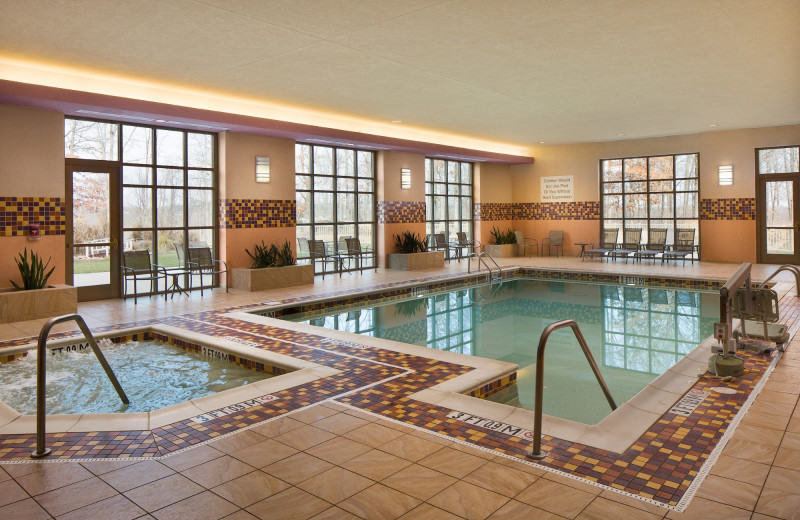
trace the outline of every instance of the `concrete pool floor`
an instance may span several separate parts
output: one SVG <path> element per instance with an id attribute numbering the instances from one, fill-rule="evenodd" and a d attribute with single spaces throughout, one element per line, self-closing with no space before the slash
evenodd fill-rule
<path id="1" fill-rule="evenodd" d="M 431 424 L 408 421 L 366 406 L 366 414 L 351 397 L 318 404 L 177 454 L 153 460 L 57 464 L 33 463 L 0 465 L 0 517 L 23 518 L 23 513 L 84 518 L 97 514 L 109 518 L 135 518 L 149 514 L 157 518 L 196 516 L 203 518 L 241 517 L 292 518 L 606 518 L 616 514 L 626 518 L 774 518 L 791 517 L 800 502 L 799 472 L 792 469 L 800 458 L 800 422 L 794 418 L 799 390 L 795 388 L 800 366 L 790 346 L 685 511 L 681 513 L 508 458 L 501 454 L 459 443 L 458 438 L 428 434 Z M 109 301 L 81 304 L 79 310 L 93 329 L 111 324 L 150 320 L 162 322 L 173 316 L 289 298 L 346 292 L 404 281 L 408 274 L 381 270 L 376 273 L 317 279 L 315 285 L 292 291 L 271 291 L 251 294 L 219 291 L 172 300 Z M 504 264 L 623 273 L 627 275 L 654 274 L 653 264 L 582 262 L 571 259 L 513 258 Z M 658 275 L 692 278 L 727 278 L 738 265 L 701 263 L 690 266 L 658 266 Z M 37 334 L 42 321 L 0 326 L 0 340 Z M 413 273 L 414 278 L 438 277 L 466 271 L 466 262 L 446 266 L 444 270 Z M 764 279 L 776 266 L 754 266 L 754 279 Z M 592 456 L 579 450 L 574 456 L 592 460 Z M 647 485 L 656 482 L 638 475 Z M 388 378 L 398 375 L 386 368 Z"/>

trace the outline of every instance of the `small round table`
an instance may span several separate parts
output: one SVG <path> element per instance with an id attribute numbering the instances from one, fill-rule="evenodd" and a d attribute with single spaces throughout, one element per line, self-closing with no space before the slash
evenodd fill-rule
<path id="1" fill-rule="evenodd" d="M 585 255 L 585 248 L 588 244 L 588 246 L 592 246 L 594 244 L 591 242 L 582 242 L 580 243 L 575 243 L 575 245 L 577 245 L 581 246 L 581 250 L 576 256 L 576 257 L 580 257 L 583 259 Z"/>
<path id="2" fill-rule="evenodd" d="M 172 281 L 171 286 L 167 289 L 167 293 L 170 293 L 170 298 L 171 300 L 175 293 L 182 293 L 189 296 L 189 290 L 191 283 L 191 273 L 189 270 L 177 268 L 179 269 L 171 269 L 167 271 L 167 275 L 171 275 Z M 187 288 L 181 287 L 179 276 L 187 276 Z"/>

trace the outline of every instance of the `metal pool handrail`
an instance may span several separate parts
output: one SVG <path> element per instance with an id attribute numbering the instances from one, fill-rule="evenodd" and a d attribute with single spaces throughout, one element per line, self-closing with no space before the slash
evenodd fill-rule
<path id="1" fill-rule="evenodd" d="M 500 279 L 501 277 L 502 271 L 500 267 L 490 254 L 484 251 L 478 254 L 473 253 L 469 256 L 474 257 L 478 260 L 478 271 L 480 271 L 481 264 L 483 264 L 489 272 L 491 279 Z M 495 276 L 491 268 L 488 263 L 484 259 L 484 257 L 488 257 L 495 266 L 497 268 L 498 274 Z M 471 271 L 471 261 L 468 260 L 468 273 L 472 272 Z"/>
<path id="2" fill-rule="evenodd" d="M 95 339 L 81 316 L 77 314 L 70 314 L 52 318 L 46 322 L 40 331 L 37 348 L 37 418 L 36 422 L 37 432 L 37 441 L 36 450 L 30 454 L 31 458 L 41 458 L 50 454 L 51 450 L 45 447 L 46 388 L 46 345 L 48 336 L 53 326 L 69 321 L 75 321 L 85 337 L 117 392 L 123 403 L 128 404 L 129 400 L 99 348 Z"/>
<path id="3" fill-rule="evenodd" d="M 775 271 L 758 286 L 758 290 L 762 288 L 772 279 L 778 274 L 783 271 L 789 271 L 793 273 L 795 278 L 796 291 L 796 295 L 800 297 L 800 270 L 797 266 L 790 264 L 784 264 Z"/>
<path id="4" fill-rule="evenodd" d="M 536 459 L 542 459 L 547 455 L 541 451 L 543 392 L 544 360 L 545 347 L 550 334 L 556 330 L 567 326 L 571 327 L 586 358 L 611 408 L 615 410 L 617 406 L 603 377 L 595 360 L 577 323 L 573 320 L 564 320 L 547 325 L 542 333 L 537 350 L 535 389 L 535 412 L 532 450 L 528 457 Z"/>

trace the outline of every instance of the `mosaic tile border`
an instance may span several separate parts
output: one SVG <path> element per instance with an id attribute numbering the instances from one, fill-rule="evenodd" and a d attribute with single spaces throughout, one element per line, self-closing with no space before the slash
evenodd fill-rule
<path id="1" fill-rule="evenodd" d="M 27 236 L 29 224 L 39 224 L 41 236 L 56 235 L 66 235 L 66 209 L 65 200 L 60 197 L 0 197 L 0 236 Z"/>
<path id="2" fill-rule="evenodd" d="M 221 199 L 219 203 L 219 225 L 221 229 L 265 228 L 296 227 L 296 200 L 237 199 Z"/>
<path id="3" fill-rule="evenodd" d="M 701 199 L 700 203 L 699 214 L 701 220 L 740 220 L 751 221 L 756 219 L 756 198 L 724 198 L 722 199 Z"/>
<path id="4" fill-rule="evenodd" d="M 517 372 L 508 375 L 494 381 L 486 384 L 469 392 L 467 395 L 478 398 L 485 399 L 499 392 L 516 384 L 517 380 Z"/>
<path id="5" fill-rule="evenodd" d="M 415 201 L 378 201 L 377 208 L 377 215 L 378 223 L 383 224 L 401 224 L 422 223 L 426 223 L 426 203 Z"/>

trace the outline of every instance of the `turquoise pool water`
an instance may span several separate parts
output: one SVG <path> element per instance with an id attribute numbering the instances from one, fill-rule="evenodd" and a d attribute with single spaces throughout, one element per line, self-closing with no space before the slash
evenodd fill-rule
<path id="1" fill-rule="evenodd" d="M 356 308 L 325 315 L 285 316 L 287 320 L 471 355 L 519 364 L 517 394 L 505 392 L 495 399 L 533 410 L 534 398 L 535 353 L 542 330 L 550 323 L 565 319 L 576 319 L 617 403 L 625 402 L 712 334 L 713 323 L 718 320 L 718 294 L 695 291 L 535 280 L 511 280 L 499 285 L 478 287 L 422 297 L 368 308 Z M 544 411 L 548 414 L 588 424 L 595 424 L 609 413 L 610 409 L 570 329 L 562 329 L 551 334 L 546 353 Z"/>

